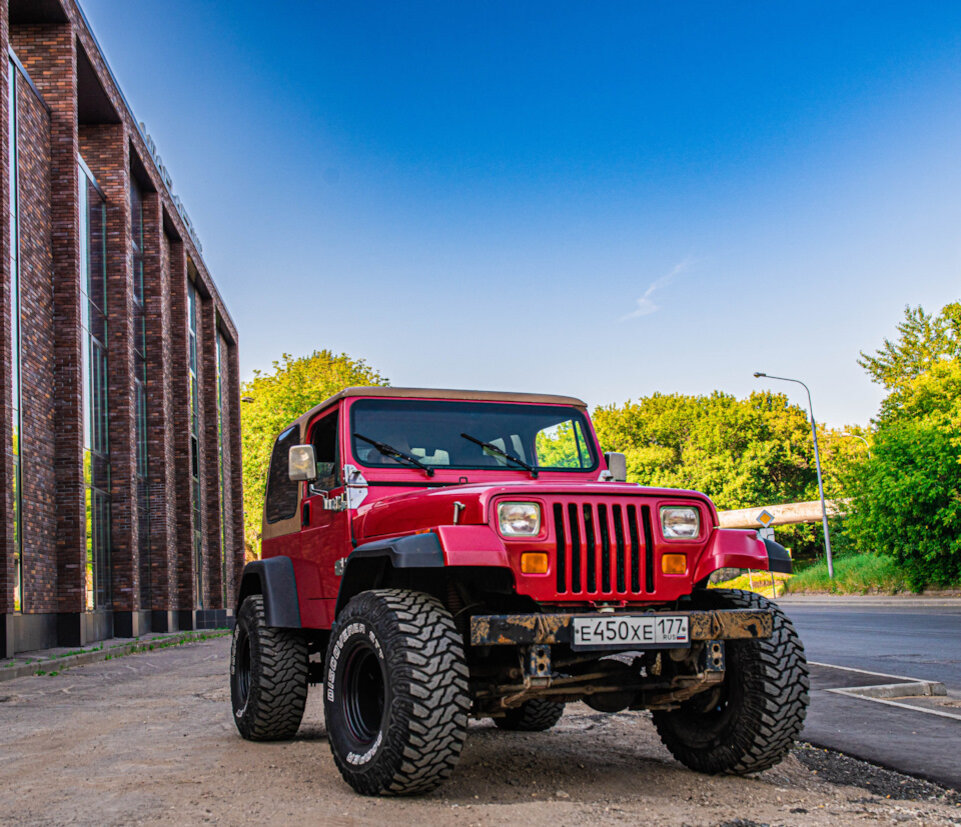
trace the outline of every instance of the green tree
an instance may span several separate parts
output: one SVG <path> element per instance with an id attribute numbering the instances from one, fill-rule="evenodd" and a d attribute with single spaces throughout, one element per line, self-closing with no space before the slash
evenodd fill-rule
<path id="1" fill-rule="evenodd" d="M 793 501 L 811 496 L 816 480 L 813 461 L 813 447 L 806 413 L 798 406 L 789 405 L 784 394 L 754 393 L 744 401 L 716 391 L 709 396 L 655 395 L 622 406 L 597 409 L 593 416 L 599 438 L 605 449 L 622 451 L 627 455 L 629 480 L 643 484 L 698 489 L 710 495 L 720 509 Z"/>
<path id="2" fill-rule="evenodd" d="M 714 391 L 710 396 L 654 395 L 617 406 L 604 407 L 594 411 L 593 420 L 603 448 L 626 453 L 629 480 L 646 485 L 694 489 L 706 493 L 721 510 L 817 499 L 818 495 L 811 432 L 806 410 L 790 403 L 783 393 L 755 392 L 741 401 L 730 395 Z M 778 537 L 801 556 L 809 555 L 821 549 L 820 527 L 803 525 L 778 529 Z M 821 429 L 819 436 L 831 455 L 846 457 L 857 449 L 835 433 Z M 828 477 L 825 484 L 828 497 L 843 496 L 840 478 Z"/>
<path id="3" fill-rule="evenodd" d="M 363 360 L 355 360 L 345 354 L 336 355 L 328 350 L 322 350 L 305 357 L 296 358 L 284 353 L 279 361 L 274 361 L 271 373 L 255 371 L 252 379 L 241 385 L 241 396 L 251 401 L 241 406 L 241 420 L 243 455 L 245 542 L 248 556 L 260 556 L 262 509 L 270 454 L 275 438 L 283 428 L 307 410 L 348 386 L 389 385 L 388 380 Z"/>
<path id="4" fill-rule="evenodd" d="M 948 304 L 936 318 L 919 308 L 905 310 L 905 321 L 899 325 L 900 338 L 896 342 L 886 341 L 874 357 L 863 356 L 861 363 L 873 379 L 890 391 L 882 403 L 873 440 L 872 457 L 850 476 L 854 495 L 852 511 L 846 523 L 846 531 L 860 549 L 893 554 L 912 588 L 919 591 L 929 584 L 948 585 L 961 581 L 961 384 L 961 303 Z"/>
<path id="5" fill-rule="evenodd" d="M 895 342 L 885 338 L 883 347 L 871 355 L 861 351 L 858 364 L 864 368 L 873 381 L 892 391 L 896 390 L 922 374 L 938 361 L 945 358 L 951 359 L 961 357 L 961 302 L 955 302 L 945 306 L 937 317 L 927 313 L 919 306 L 913 309 L 909 306 L 905 307 L 904 319 L 898 326 L 899 337 Z"/>
<path id="6" fill-rule="evenodd" d="M 930 584 L 945 586 L 961 582 L 961 443 L 956 437 L 957 430 L 945 427 L 933 417 L 901 420 L 878 431 L 872 457 L 862 468 L 853 511 L 846 523 L 846 529 L 862 549 L 892 554 L 903 570 L 911 588 L 919 592 Z"/>

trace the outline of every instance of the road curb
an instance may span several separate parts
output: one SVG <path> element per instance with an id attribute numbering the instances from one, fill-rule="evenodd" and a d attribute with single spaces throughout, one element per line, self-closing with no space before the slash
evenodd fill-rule
<path id="1" fill-rule="evenodd" d="M 100 646 L 95 649 L 58 655 L 49 655 L 39 654 L 34 658 L 28 658 L 19 664 L 16 658 L 9 663 L 0 667 L 0 683 L 23 677 L 49 675 L 54 675 L 66 669 L 160 649 L 200 642 L 229 634 L 230 630 L 225 628 L 175 634 L 159 634 L 142 637 L 124 643 Z"/>

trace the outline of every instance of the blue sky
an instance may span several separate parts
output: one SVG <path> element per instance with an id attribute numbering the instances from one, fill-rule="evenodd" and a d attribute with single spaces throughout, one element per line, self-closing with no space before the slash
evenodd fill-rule
<path id="1" fill-rule="evenodd" d="M 600 405 L 661 392 L 745 394 L 769 386 L 803 401 L 792 385 L 764 385 L 751 376 L 755 370 L 807 380 L 819 419 L 835 425 L 868 422 L 882 397 L 856 364 L 859 350 L 873 350 L 892 335 L 907 303 L 935 310 L 961 296 L 961 4 L 949 3 L 359 3 L 162 0 L 80 0 L 136 117 L 146 123 L 204 244 L 204 257 L 240 329 L 242 376 L 280 356 L 327 348 L 365 359 L 398 385 L 465 387 L 568 393 Z"/>

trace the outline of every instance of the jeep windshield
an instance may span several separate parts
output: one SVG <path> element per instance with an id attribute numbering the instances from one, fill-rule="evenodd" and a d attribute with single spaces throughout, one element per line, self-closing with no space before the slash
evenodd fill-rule
<path id="1" fill-rule="evenodd" d="M 576 408 L 566 406 L 431 400 L 368 398 L 357 400 L 351 407 L 351 436 L 353 457 L 364 466 L 379 468 L 415 468 L 403 458 L 380 450 L 375 442 L 416 460 L 419 465 L 434 469 L 466 469 L 511 470 L 524 474 L 530 471 L 588 471 L 597 467 L 597 457 L 584 414 Z"/>

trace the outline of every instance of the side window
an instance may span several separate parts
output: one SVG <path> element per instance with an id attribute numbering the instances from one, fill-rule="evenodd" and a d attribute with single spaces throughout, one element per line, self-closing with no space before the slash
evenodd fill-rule
<path id="1" fill-rule="evenodd" d="M 299 432 L 297 426 L 292 426 L 278 437 L 271 456 L 268 474 L 265 507 L 265 517 L 268 524 L 293 517 L 297 511 L 298 483 L 290 480 L 288 473 L 288 463 L 289 449 L 298 443 Z"/>
<path id="2" fill-rule="evenodd" d="M 341 476 L 338 434 L 338 411 L 326 416 L 314 424 L 311 430 L 310 440 L 314 447 L 317 466 L 317 480 L 311 484 L 311 489 L 328 491 L 341 485 Z"/>

